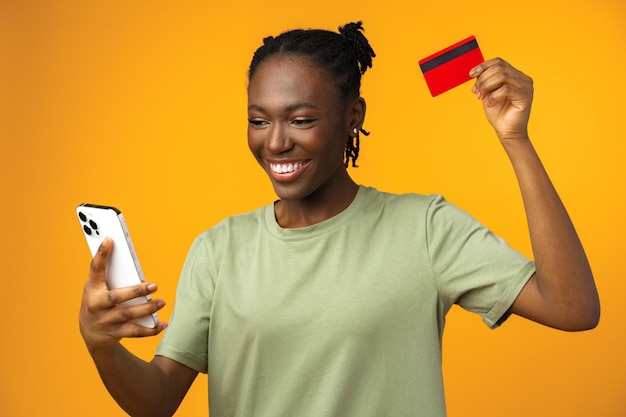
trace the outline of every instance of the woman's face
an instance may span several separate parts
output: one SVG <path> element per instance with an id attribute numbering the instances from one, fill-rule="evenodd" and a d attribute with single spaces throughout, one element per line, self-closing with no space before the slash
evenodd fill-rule
<path id="1" fill-rule="evenodd" d="M 257 160 L 269 176 L 276 193 L 281 200 L 298 200 L 312 196 L 323 187 L 327 187 L 347 175 L 343 161 L 345 145 L 351 131 L 359 121 L 352 106 L 347 106 L 333 83 L 325 77 L 326 73 L 313 65 L 305 57 L 277 55 L 268 58 L 260 64 L 249 83 L 248 92 L 248 145 Z"/>

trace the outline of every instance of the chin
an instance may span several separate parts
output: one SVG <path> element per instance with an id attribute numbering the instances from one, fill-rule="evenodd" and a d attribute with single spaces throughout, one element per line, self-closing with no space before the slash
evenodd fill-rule
<path id="1" fill-rule="evenodd" d="M 298 188 L 293 187 L 287 187 L 279 185 L 279 186 L 274 185 L 274 191 L 277 196 L 280 200 L 287 201 L 295 201 L 303 199 L 309 196 L 310 194 Z"/>
<path id="2" fill-rule="evenodd" d="M 306 184 L 301 181 L 287 182 L 278 182 L 272 181 L 272 185 L 275 193 L 281 201 L 296 201 L 305 199 L 315 193 L 320 187 L 316 187 L 312 184 Z"/>

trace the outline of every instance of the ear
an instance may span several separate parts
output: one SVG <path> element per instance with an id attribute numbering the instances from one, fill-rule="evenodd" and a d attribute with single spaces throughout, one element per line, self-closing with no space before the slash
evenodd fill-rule
<path id="1" fill-rule="evenodd" d="M 350 123 L 349 128 L 351 137 L 354 136 L 354 129 L 356 128 L 358 132 L 362 127 L 365 119 L 366 109 L 366 102 L 362 97 L 358 97 L 352 101 L 352 104 L 350 108 Z"/>

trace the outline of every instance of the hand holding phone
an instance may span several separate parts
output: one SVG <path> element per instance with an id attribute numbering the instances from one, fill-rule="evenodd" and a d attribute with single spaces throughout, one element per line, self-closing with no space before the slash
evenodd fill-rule
<path id="1" fill-rule="evenodd" d="M 137 285 L 145 281 L 131 238 L 122 213 L 116 207 L 87 204 L 83 204 L 77 207 L 76 212 L 92 256 L 96 255 L 97 251 L 105 237 L 112 238 L 113 246 L 105 271 L 107 286 L 110 290 Z M 154 328 L 160 323 L 156 312 L 150 315 L 136 319 L 135 322 L 145 327 Z M 152 297 L 148 294 L 120 303 L 123 306 L 137 305 L 148 302 Z"/>

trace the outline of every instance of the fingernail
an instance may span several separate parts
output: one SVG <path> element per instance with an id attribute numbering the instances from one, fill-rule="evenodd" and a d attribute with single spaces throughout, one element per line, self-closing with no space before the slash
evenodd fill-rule
<path id="1" fill-rule="evenodd" d="M 157 290 L 157 285 L 154 283 L 149 283 L 146 287 L 148 291 L 153 292 Z"/>
<path id="2" fill-rule="evenodd" d="M 477 67 L 475 67 L 470 70 L 469 75 L 470 77 L 474 77 L 476 75 L 477 71 Z"/>
<path id="3" fill-rule="evenodd" d="M 166 303 L 165 302 L 164 300 L 157 300 L 156 303 L 157 308 L 160 309 L 164 307 Z"/>

